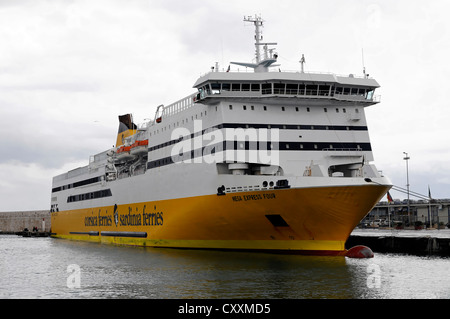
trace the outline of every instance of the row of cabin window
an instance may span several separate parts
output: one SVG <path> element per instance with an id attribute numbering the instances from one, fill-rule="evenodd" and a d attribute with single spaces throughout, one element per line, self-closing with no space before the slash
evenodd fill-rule
<path id="1" fill-rule="evenodd" d="M 101 181 L 103 177 L 95 177 L 93 178 L 92 178 L 77 182 L 65 185 L 58 187 L 52 189 L 52 193 L 54 192 L 58 192 L 64 190 L 75 188 L 91 184 L 96 183 Z"/>
<path id="2" fill-rule="evenodd" d="M 312 84 L 300 84 L 278 83 L 265 83 L 261 84 L 257 83 L 211 83 L 210 85 L 206 84 L 200 89 L 208 94 L 218 94 L 224 91 L 260 92 L 263 94 L 276 94 L 299 95 L 326 96 L 333 96 L 334 94 L 349 95 L 359 95 L 371 99 L 373 96 L 374 89 L 370 89 L 354 87 L 335 86 Z"/>
<path id="3" fill-rule="evenodd" d="M 161 130 L 159 129 L 153 131 L 153 133 L 154 135 L 160 133 L 160 131 L 163 132 L 167 130 L 168 129 L 175 128 L 188 123 L 188 118 L 181 120 L 181 124 L 180 125 L 180 121 L 175 122 L 166 126 L 162 127 Z M 200 115 L 197 114 L 190 117 L 193 122 L 194 120 L 199 118 L 200 117 L 207 116 L 207 112 L 205 109 L 205 111 L 200 113 Z M 149 135 L 152 136 L 152 132 L 151 131 Z M 217 112 L 217 107 L 216 110 Z"/>
<path id="4" fill-rule="evenodd" d="M 112 195 L 110 188 L 105 190 L 101 190 L 99 191 L 82 194 L 69 196 L 67 200 L 68 203 L 81 201 L 93 199 L 97 199 L 107 197 L 111 197 Z"/>
<path id="5" fill-rule="evenodd" d="M 250 107 L 250 110 L 255 110 L 255 108 L 252 104 Z M 229 105 L 229 110 L 233 110 L 233 105 Z M 283 105 L 283 107 L 281 107 L 281 111 L 286 111 L 286 109 Z M 328 108 L 323 108 L 324 112 L 326 113 L 328 112 Z M 306 108 L 307 112 L 311 112 L 310 107 L 308 107 Z M 338 113 L 340 112 L 339 108 L 337 108 L 336 107 L 335 112 Z M 346 108 L 344 108 L 343 107 L 342 112 L 345 113 L 347 112 Z M 247 106 L 245 105 L 243 105 L 243 110 L 247 110 Z M 263 110 L 266 111 L 267 111 L 267 106 L 263 106 Z M 299 112 L 299 107 L 295 107 L 296 112 Z M 355 109 L 355 113 L 359 113 L 359 109 Z"/>
<path id="6" fill-rule="evenodd" d="M 173 128 L 178 127 L 180 126 L 180 122 L 178 120 L 177 122 L 161 128 L 161 132 L 162 132 L 166 131 L 167 129 L 171 129 L 173 124 Z M 188 122 L 188 118 L 181 120 L 181 125 L 189 123 Z M 203 112 L 200 113 L 200 117 L 202 117 L 207 115 L 207 111 L 205 110 L 203 115 Z M 161 133 L 159 129 L 153 131 L 153 134 L 156 134 Z M 254 111 L 256 106 L 252 105 L 251 104 L 250 109 L 250 110 Z M 286 110 L 285 106 L 281 107 L 281 111 L 286 111 Z M 347 112 L 346 108 L 343 108 L 341 112 L 346 113 Z M 229 105 L 229 110 L 233 110 L 233 105 Z M 243 110 L 247 110 L 247 106 L 243 104 Z M 267 106 L 263 106 L 263 110 L 267 112 Z M 295 111 L 299 113 L 299 107 L 295 107 Z M 339 108 L 335 108 L 336 113 L 340 113 Z M 310 112 L 310 107 L 307 107 L 305 111 Z M 324 112 L 328 112 L 328 108 L 324 108 Z M 358 108 L 354 111 L 359 114 L 359 112 Z M 194 121 L 194 117 L 195 116 L 191 116 L 191 120 Z M 195 118 L 196 119 L 198 119 L 198 115 L 196 113 Z M 152 132 L 150 132 L 150 136 L 152 136 Z M 216 106 L 216 110 L 217 112 L 217 108 Z"/>

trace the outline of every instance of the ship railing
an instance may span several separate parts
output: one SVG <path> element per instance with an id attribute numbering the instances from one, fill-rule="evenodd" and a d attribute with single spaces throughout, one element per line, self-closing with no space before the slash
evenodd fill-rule
<path id="1" fill-rule="evenodd" d="M 101 167 L 106 167 L 107 154 L 108 150 L 103 152 L 89 157 L 89 165 L 81 167 L 74 169 L 62 174 L 53 177 L 53 183 L 59 182 L 80 176 L 99 171 Z"/>
<path id="2" fill-rule="evenodd" d="M 376 95 L 373 97 L 373 101 L 379 103 L 381 102 L 381 95 Z"/>
<path id="3" fill-rule="evenodd" d="M 373 79 L 373 78 L 366 75 L 344 74 L 338 74 L 331 72 L 318 71 L 314 71 L 302 72 L 298 70 L 293 70 L 285 69 L 273 68 L 268 70 L 271 73 L 281 73 L 279 72 L 288 73 L 294 73 L 313 74 L 332 75 L 338 77 L 348 78 L 369 79 Z M 253 68 L 249 68 L 241 69 L 241 68 L 226 70 L 223 67 L 222 69 L 211 71 L 205 73 L 201 73 L 199 77 L 202 77 L 210 73 L 216 73 L 214 72 L 225 73 L 255 73 Z"/>
<path id="4" fill-rule="evenodd" d="M 159 122 L 159 120 L 163 118 L 167 118 L 179 113 L 180 113 L 192 107 L 195 103 L 194 104 L 194 99 L 198 94 L 199 93 L 194 93 L 167 106 L 163 106 L 162 112 L 160 113 L 161 115 L 156 117 L 155 119 L 143 125 L 142 129 L 146 129 L 150 126 L 154 125 Z"/>
<path id="5" fill-rule="evenodd" d="M 162 114 L 163 117 L 166 117 L 171 116 L 184 111 L 188 109 L 194 105 L 194 97 L 198 94 L 196 93 L 188 96 L 176 102 L 164 107 Z"/>
<path id="6" fill-rule="evenodd" d="M 337 156 L 362 156 L 363 149 L 361 148 L 326 148 L 322 149 L 322 151 L 327 153 L 328 156 L 336 157 Z"/>
<path id="7" fill-rule="evenodd" d="M 104 162 L 108 157 L 107 152 L 108 154 L 109 150 L 102 152 L 98 154 L 90 156 L 89 160 L 89 164 L 99 163 L 100 162 Z"/>
<path id="8" fill-rule="evenodd" d="M 76 177 L 81 175 L 86 174 L 89 172 L 89 167 L 87 166 L 83 166 L 85 167 L 80 167 L 72 170 L 70 171 L 57 176 L 53 177 L 53 183 L 65 180 Z"/>

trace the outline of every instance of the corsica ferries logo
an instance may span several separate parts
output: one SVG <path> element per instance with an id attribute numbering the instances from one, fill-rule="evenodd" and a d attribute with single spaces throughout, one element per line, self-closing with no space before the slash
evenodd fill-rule
<path id="1" fill-rule="evenodd" d="M 115 227 L 122 226 L 163 226 L 163 212 L 156 212 L 156 206 L 155 207 L 155 212 L 146 212 L 147 208 L 145 204 L 140 212 L 137 206 L 133 212 L 133 207 L 128 207 L 128 212 L 120 214 L 117 204 L 114 207 L 112 215 L 108 213 L 108 210 L 103 214 L 101 208 L 95 216 L 93 211 L 91 216 L 85 217 L 85 226 L 98 226 L 103 227 L 112 226 L 114 221 Z"/>

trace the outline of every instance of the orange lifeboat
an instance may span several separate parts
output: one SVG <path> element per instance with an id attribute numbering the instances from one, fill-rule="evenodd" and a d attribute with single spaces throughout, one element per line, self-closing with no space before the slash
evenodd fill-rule
<path id="1" fill-rule="evenodd" d="M 121 146 L 121 147 L 117 149 L 116 154 L 117 152 L 117 159 L 120 161 L 126 161 L 131 159 L 135 156 L 131 154 L 131 146 Z"/>
<path id="2" fill-rule="evenodd" d="M 130 153 L 133 155 L 143 155 L 147 153 L 148 153 L 148 140 L 139 140 L 132 144 L 130 148 Z"/>

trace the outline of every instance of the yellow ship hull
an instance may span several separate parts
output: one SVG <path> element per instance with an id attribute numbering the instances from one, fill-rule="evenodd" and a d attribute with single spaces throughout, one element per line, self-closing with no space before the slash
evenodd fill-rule
<path id="1" fill-rule="evenodd" d="M 323 255 L 346 255 L 345 243 L 351 232 L 388 190 L 390 186 L 374 185 L 332 187 L 280 189 L 252 192 L 228 193 L 222 196 L 214 195 L 92 208 L 52 213 L 52 231 L 53 237 L 112 244 L 172 248 L 242 250 L 273 251 L 291 253 Z"/>

